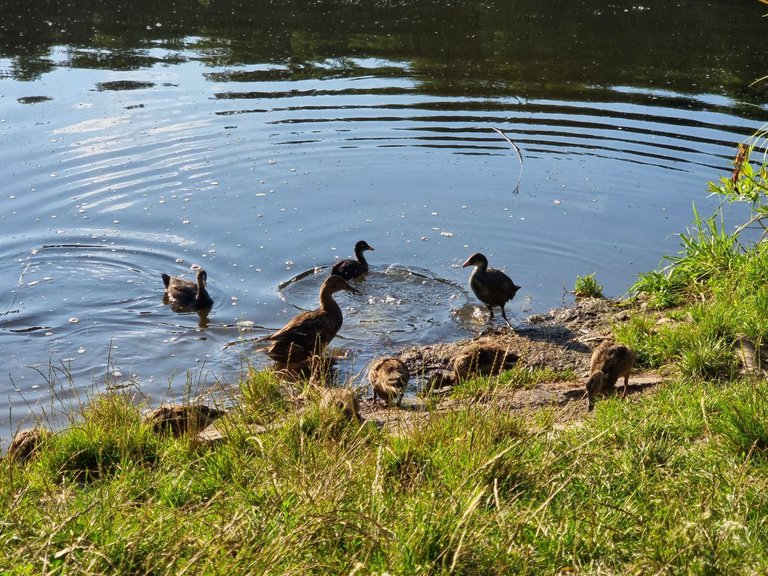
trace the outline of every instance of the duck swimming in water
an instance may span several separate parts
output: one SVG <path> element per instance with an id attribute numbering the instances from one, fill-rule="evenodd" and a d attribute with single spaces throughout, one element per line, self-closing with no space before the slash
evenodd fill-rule
<path id="1" fill-rule="evenodd" d="M 213 304 L 213 300 L 209 295 L 206 289 L 207 278 L 207 274 L 205 270 L 201 268 L 197 270 L 195 282 L 190 281 L 182 278 L 171 276 L 165 273 L 161 274 L 165 287 L 165 298 L 172 304 L 178 306 L 196 310 L 209 309 Z"/>
<path id="2" fill-rule="evenodd" d="M 488 267 L 488 259 L 482 253 L 475 253 L 465 261 L 462 267 L 474 266 L 475 268 L 470 277 L 469 284 L 472 290 L 477 297 L 488 309 L 490 313 L 489 321 L 494 319 L 493 306 L 501 307 L 502 316 L 511 329 L 511 325 L 505 313 L 505 304 L 513 299 L 520 287 L 514 284 L 510 277 L 501 271 Z"/>
<path id="3" fill-rule="evenodd" d="M 287 367 L 299 367 L 306 364 L 313 356 L 319 355 L 336 335 L 344 322 L 341 309 L 334 299 L 333 294 L 342 290 L 357 294 L 361 294 L 338 275 L 330 275 L 323 283 L 320 289 L 320 307 L 314 310 L 301 313 L 293 318 L 281 329 L 269 335 L 260 338 L 256 341 L 269 341 L 273 342 L 264 351 L 272 360 Z"/>
<path id="4" fill-rule="evenodd" d="M 357 259 L 348 259 L 342 260 L 333 265 L 331 273 L 342 277 L 347 280 L 355 278 L 368 272 L 369 268 L 368 264 L 364 256 L 364 252 L 368 250 L 375 250 L 366 241 L 360 240 L 355 245 L 354 252 Z"/>

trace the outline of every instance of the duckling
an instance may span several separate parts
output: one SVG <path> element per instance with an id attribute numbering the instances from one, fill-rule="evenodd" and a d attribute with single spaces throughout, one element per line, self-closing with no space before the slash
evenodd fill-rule
<path id="1" fill-rule="evenodd" d="M 53 434 L 50 431 L 39 427 L 34 427 L 36 428 L 20 430 L 15 433 L 11 441 L 7 451 L 7 456 L 9 460 L 20 463 L 26 462 L 35 455 L 40 445 Z"/>
<path id="2" fill-rule="evenodd" d="M 202 404 L 176 404 L 172 405 L 162 405 L 145 416 L 144 424 L 151 426 L 156 434 L 169 433 L 173 436 L 178 437 L 185 433 L 195 433 L 205 428 L 215 419 L 222 416 L 227 412 Z"/>
<path id="3" fill-rule="evenodd" d="M 377 398 L 381 398 L 388 406 L 396 396 L 397 398 L 397 406 L 400 406 L 410 376 L 410 372 L 407 366 L 402 360 L 392 357 L 375 359 L 370 368 L 368 377 L 373 389 L 373 402 L 376 403 Z"/>
<path id="4" fill-rule="evenodd" d="M 501 307 L 502 316 L 511 329 L 511 325 L 505 313 L 505 304 L 513 299 L 520 287 L 514 284 L 510 277 L 501 271 L 488 267 L 488 259 L 482 253 L 474 253 L 465 262 L 461 267 L 476 266 L 470 277 L 469 284 L 476 297 L 488 308 L 490 315 L 489 322 L 494 319 L 493 306 Z"/>
<path id="5" fill-rule="evenodd" d="M 198 310 L 211 308 L 213 301 L 206 290 L 207 274 L 205 270 L 201 268 L 196 272 L 196 282 L 191 281 L 163 273 L 161 276 L 165 285 L 165 292 L 164 296 L 170 303 L 186 308 Z"/>
<path id="6" fill-rule="evenodd" d="M 620 376 L 624 378 L 622 397 L 626 396 L 629 376 L 636 360 L 636 353 L 624 345 L 604 342 L 594 350 L 590 362 L 590 376 L 586 383 L 586 387 L 588 398 L 588 410 L 592 411 L 594 407 L 594 400 L 596 396 L 613 394 L 616 392 L 615 385 Z"/>
<path id="7" fill-rule="evenodd" d="M 319 405 L 321 411 L 327 413 L 334 412 L 340 415 L 346 420 L 359 422 L 362 421 L 358 397 L 352 389 L 346 388 L 330 388 L 322 390 L 322 393 Z"/>
<path id="8" fill-rule="evenodd" d="M 355 278 L 368 272 L 369 267 L 363 253 L 368 250 L 375 250 L 366 241 L 360 240 L 355 245 L 354 252 L 357 259 L 345 259 L 338 262 L 333 265 L 331 273 L 342 277 L 347 280 Z"/>
<path id="9" fill-rule="evenodd" d="M 359 295 L 360 292 L 348 284 L 341 276 L 330 275 L 323 283 L 320 289 L 320 307 L 314 310 L 301 313 L 293 318 L 281 329 L 269 335 L 261 337 L 256 341 L 272 341 L 272 344 L 264 351 L 270 358 L 279 364 L 289 367 L 305 365 L 314 356 L 320 354 L 337 334 L 343 323 L 343 318 L 341 309 L 334 299 L 332 294 L 343 290 Z"/>
<path id="10" fill-rule="evenodd" d="M 460 351 L 453 361 L 453 369 L 457 379 L 461 380 L 473 375 L 497 375 L 503 370 L 512 368 L 520 357 L 504 346 L 494 342 L 486 340 L 472 343 Z"/>
<path id="11" fill-rule="evenodd" d="M 457 376 L 454 370 L 450 369 L 437 368 L 431 370 L 430 374 L 426 381 L 425 390 L 429 392 L 437 392 L 450 391 L 451 388 L 458 384 Z"/>

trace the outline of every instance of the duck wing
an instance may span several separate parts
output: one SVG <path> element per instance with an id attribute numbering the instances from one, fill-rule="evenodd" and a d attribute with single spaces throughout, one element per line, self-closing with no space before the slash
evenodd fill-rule
<path id="1" fill-rule="evenodd" d="M 197 294 L 197 287 L 196 283 L 176 277 L 173 277 L 163 273 L 162 276 L 168 296 L 173 300 L 183 304 L 188 304 L 195 301 Z"/>
<path id="2" fill-rule="evenodd" d="M 346 280 L 349 280 L 368 272 L 368 266 L 356 260 L 351 259 L 347 259 L 337 262 L 332 268 L 332 274 L 340 276 Z"/>
<path id="3" fill-rule="evenodd" d="M 319 309 L 313 311 L 301 313 L 295 317 L 281 329 L 274 333 L 259 339 L 273 342 L 267 350 L 267 355 L 274 360 L 279 361 L 298 360 L 309 356 L 324 349 L 337 333 L 341 326 L 341 322 L 327 314 L 324 310 Z"/>
<path id="4" fill-rule="evenodd" d="M 513 298 L 520 287 L 514 284 L 510 277 L 500 270 L 490 268 L 483 272 L 479 272 L 473 275 L 470 282 L 471 287 L 479 299 L 487 304 L 502 305 Z"/>

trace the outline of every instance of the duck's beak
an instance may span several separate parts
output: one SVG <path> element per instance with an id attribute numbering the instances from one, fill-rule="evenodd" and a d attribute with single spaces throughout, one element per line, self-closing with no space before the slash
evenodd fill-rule
<path id="1" fill-rule="evenodd" d="M 462 268 L 467 267 L 473 265 L 470 262 L 469 258 L 467 261 L 466 261 L 462 264 Z"/>
<path id="2" fill-rule="evenodd" d="M 351 285 L 347 284 L 347 286 L 346 290 L 352 293 L 357 295 L 361 295 L 362 293 L 358 290 L 352 287 Z"/>

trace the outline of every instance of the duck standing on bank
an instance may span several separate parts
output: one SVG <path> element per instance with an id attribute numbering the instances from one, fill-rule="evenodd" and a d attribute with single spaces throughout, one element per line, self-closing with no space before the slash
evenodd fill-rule
<path id="1" fill-rule="evenodd" d="M 261 337 L 257 341 L 269 341 L 273 342 L 263 351 L 274 361 L 287 367 L 303 367 L 312 357 L 321 354 L 342 327 L 343 317 L 341 309 L 334 299 L 333 294 L 342 290 L 357 294 L 361 294 L 338 275 L 331 275 L 322 284 L 319 297 L 320 305 L 317 309 L 301 313 L 293 318 L 281 329 L 269 335 Z"/>
<path id="2" fill-rule="evenodd" d="M 622 397 L 626 397 L 629 377 L 637 358 L 636 352 L 624 345 L 604 342 L 594 350 L 590 360 L 590 376 L 585 385 L 588 397 L 588 411 L 593 411 L 595 398 L 601 395 L 611 395 L 616 393 L 615 385 L 621 376 L 624 380 Z"/>
<path id="3" fill-rule="evenodd" d="M 213 304 L 213 300 L 208 293 L 206 289 L 207 279 L 207 274 L 204 269 L 198 268 L 196 275 L 196 281 L 194 282 L 181 278 L 169 275 L 165 273 L 161 274 L 165 287 L 164 300 L 173 305 L 194 310 L 202 310 L 211 308 Z"/>
<path id="4" fill-rule="evenodd" d="M 360 240 L 355 245 L 354 252 L 357 259 L 348 259 L 342 260 L 333 265 L 331 273 L 340 276 L 346 280 L 352 279 L 362 275 L 368 272 L 369 268 L 367 261 L 364 256 L 364 252 L 370 250 L 375 250 L 366 241 Z"/>
<path id="5" fill-rule="evenodd" d="M 469 284 L 476 297 L 487 307 L 490 313 L 489 322 L 494 319 L 493 306 L 501 306 L 501 313 L 508 326 L 512 327 L 505 313 L 505 304 L 512 299 L 520 288 L 504 272 L 488 267 L 488 259 L 482 253 L 474 253 L 463 263 L 462 267 L 474 266 L 475 268 L 470 277 Z"/>
<path id="6" fill-rule="evenodd" d="M 400 406 L 410 376 L 410 372 L 407 366 L 402 360 L 392 357 L 383 357 L 373 361 L 369 370 L 369 380 L 373 389 L 373 402 L 376 403 L 377 398 L 381 398 L 388 405 L 397 397 L 397 406 Z"/>

